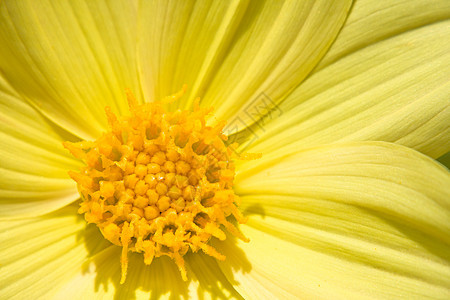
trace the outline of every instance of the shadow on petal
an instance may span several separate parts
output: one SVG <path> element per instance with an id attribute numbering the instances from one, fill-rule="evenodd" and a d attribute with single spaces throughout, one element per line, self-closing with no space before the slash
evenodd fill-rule
<path id="1" fill-rule="evenodd" d="M 113 245 L 105 239 L 95 225 L 89 224 L 81 237 L 90 256 L 83 266 L 83 274 L 93 273 L 95 277 L 95 293 L 102 294 L 114 295 L 114 299 L 158 299 L 163 296 L 172 299 L 204 298 L 221 299 L 226 299 L 230 298 L 243 299 L 232 285 L 239 283 L 232 279 L 225 277 L 215 258 L 209 256 L 201 252 L 193 253 L 189 251 L 184 257 L 186 262 L 188 281 L 183 281 L 176 265 L 169 257 L 164 257 L 155 258 L 149 267 L 143 263 L 143 254 L 128 252 L 129 263 L 128 267 L 127 278 L 124 284 L 120 285 L 121 270 L 120 261 L 121 247 Z M 231 270 L 239 270 L 244 273 L 251 271 L 251 266 L 243 250 L 237 247 L 237 238 L 228 234 L 226 242 L 211 241 L 215 248 L 221 253 L 220 243 L 227 243 L 227 252 L 231 248 L 240 259 L 238 264 L 234 262 L 227 266 L 227 258 L 224 264 Z"/>
<path id="2" fill-rule="evenodd" d="M 450 245 L 444 241 L 435 236 L 433 236 L 435 233 L 426 232 L 426 231 L 412 227 L 411 225 L 403 224 L 401 220 L 384 217 L 386 223 L 393 227 L 410 240 L 415 242 L 428 252 L 440 259 L 444 262 L 450 262 Z"/>
<path id="3" fill-rule="evenodd" d="M 261 217 L 264 219 L 266 215 L 266 213 L 265 209 L 262 204 L 258 203 L 254 203 L 256 204 L 252 204 L 246 207 L 243 212 L 243 215 L 247 217 L 251 215 L 256 215 Z"/>

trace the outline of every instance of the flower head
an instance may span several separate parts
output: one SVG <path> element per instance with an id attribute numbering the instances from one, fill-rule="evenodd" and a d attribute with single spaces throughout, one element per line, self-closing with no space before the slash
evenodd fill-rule
<path id="1" fill-rule="evenodd" d="M 236 155 L 232 146 L 224 145 L 227 138 L 222 132 L 225 123 L 219 122 L 215 127 L 207 126 L 205 117 L 211 112 L 207 109 L 200 109 L 197 102 L 193 112 L 179 110 L 173 113 L 165 112 L 160 103 L 151 103 L 137 106 L 133 96 L 129 94 L 128 99 L 132 115 L 119 121 L 107 106 L 106 111 L 112 132 L 102 135 L 96 142 L 63 143 L 75 156 L 87 163 L 80 173 L 69 172 L 70 176 L 78 183 L 82 201 L 79 213 L 84 213 L 87 222 L 97 224 L 104 237 L 115 245 L 122 246 L 122 276 L 121 283 L 125 282 L 128 262 L 128 251 L 143 252 L 145 264 L 150 265 L 154 257 L 168 256 L 175 261 L 181 273 L 183 280 L 187 280 L 183 257 L 190 249 L 194 252 L 201 250 L 205 253 L 220 260 L 225 260 L 224 256 L 208 243 L 213 236 L 224 241 L 226 237 L 220 226 L 222 225 L 232 233 L 244 241 L 249 240 L 231 223 L 226 218 L 231 215 L 241 223 L 245 220 L 237 207 L 238 199 L 233 190 L 234 168 L 232 157 Z M 182 93 L 172 98 L 181 97 Z"/>
<path id="2" fill-rule="evenodd" d="M 448 1 L 315 1 L 29 1 L 0 1 L 0 282 L 2 298 L 146 298 L 171 297 L 190 298 L 368 298 L 419 297 L 448 298 L 450 294 L 450 176 L 448 170 L 434 160 L 449 151 L 449 50 Z M 185 83 L 189 87 L 178 101 L 165 97 L 176 94 Z M 129 108 L 124 91 L 128 89 L 135 95 Z"/>

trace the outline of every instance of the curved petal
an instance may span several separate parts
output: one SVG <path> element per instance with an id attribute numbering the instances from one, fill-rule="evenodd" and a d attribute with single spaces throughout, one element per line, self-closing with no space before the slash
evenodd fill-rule
<path id="1" fill-rule="evenodd" d="M 84 244 L 84 240 L 79 237 L 85 231 L 85 222 L 76 213 L 76 206 L 65 208 L 55 213 L 38 218 L 9 221 L 0 221 L 0 255 L 1 259 L 0 274 L 0 284 L 2 288 L 2 297 L 9 299 L 34 299 L 42 297 L 49 299 L 68 280 L 81 269 L 82 265 L 88 254 Z"/>
<path id="2" fill-rule="evenodd" d="M 103 238 L 97 227 L 91 225 L 86 228 L 86 223 L 77 212 L 77 206 L 71 205 L 51 214 L 37 218 L 11 221 L 0 221 L 0 254 L 2 258 L 0 272 L 0 283 L 2 287 L 2 296 L 8 298 L 32 299 L 36 298 L 57 299 L 94 299 L 106 298 L 131 299 L 168 298 L 175 295 L 192 298 L 210 295 L 220 289 L 211 290 L 211 282 L 217 285 L 220 279 L 230 291 L 218 291 L 229 295 L 236 292 L 223 276 L 219 277 L 220 270 L 214 260 L 210 261 L 199 256 L 192 261 L 195 265 L 191 267 L 188 262 L 188 269 L 193 271 L 194 280 L 187 283 L 183 281 L 175 264 L 167 258 L 155 259 L 151 266 L 145 266 L 141 254 L 131 254 L 127 280 L 124 285 L 119 284 L 121 274 L 120 263 L 120 247 L 113 246 Z"/>
<path id="3" fill-rule="evenodd" d="M 425 0 L 394 0 L 388 1 L 366 0 L 357 0 L 353 5 L 352 10 L 341 31 L 332 46 L 316 68 L 316 71 L 321 69 L 344 57 L 364 48 L 365 47 L 379 42 L 383 40 L 420 27 L 446 20 L 450 18 L 450 2 L 443 0 L 436 0 L 432 2 Z"/>
<path id="4" fill-rule="evenodd" d="M 450 21 L 443 21 L 405 33 L 366 47 L 341 59 L 327 67 L 313 74 L 280 105 L 281 117 L 261 126 L 254 134 L 259 137 L 251 146 L 251 151 L 269 153 L 281 147 L 287 152 L 295 152 L 298 148 L 343 141 L 378 140 L 401 144 L 415 149 L 436 158 L 450 150 L 450 131 L 448 127 L 450 112 L 448 97 L 450 90 L 450 42 Z"/>
<path id="5" fill-rule="evenodd" d="M 178 269 L 170 261 L 170 259 L 159 259 L 152 262 L 151 268 L 147 266 L 143 263 L 142 255 L 134 254 L 129 254 L 129 262 L 127 279 L 123 285 L 119 284 L 121 274 L 120 261 L 120 248 L 115 246 L 110 246 L 92 257 L 87 264 L 88 268 L 87 272 L 80 272 L 64 285 L 58 292 L 55 298 L 65 298 L 64 296 L 70 294 L 72 299 L 148 299 L 151 297 L 155 299 L 169 299 L 170 293 L 187 296 L 189 291 L 185 289 L 185 285 L 179 275 Z"/>
<path id="6" fill-rule="evenodd" d="M 242 295 L 252 297 L 255 291 L 275 285 L 277 294 L 289 293 L 307 298 L 315 297 L 352 298 L 370 297 L 383 298 L 445 298 L 450 296 L 450 202 L 450 172 L 429 158 L 415 151 L 398 145 L 379 142 L 362 142 L 358 143 L 328 145 L 301 151 L 294 155 L 283 158 L 276 164 L 266 166 L 258 165 L 244 169 L 237 178 L 236 189 L 242 197 L 242 208 L 249 217 L 248 227 L 242 230 L 252 239 L 249 244 L 239 243 L 252 265 L 252 271 L 245 276 L 238 272 L 234 274 L 240 284 L 235 286 Z"/>
<path id="7" fill-rule="evenodd" d="M 212 105 L 218 108 L 215 114 L 219 118 L 233 121 L 232 116 L 236 117 L 245 124 L 251 124 L 284 98 L 308 75 L 325 53 L 337 35 L 346 18 L 351 5 L 351 1 L 259 1 L 253 3 L 244 19 L 235 36 L 234 42 L 229 48 L 213 79 L 208 83 L 208 87 L 203 96 L 205 105 Z M 260 96 L 266 96 L 270 99 L 270 103 L 262 102 Z M 261 104 L 266 110 L 260 111 Z"/>
<path id="8" fill-rule="evenodd" d="M 448 285 L 449 267 L 443 263 L 430 263 L 427 257 L 415 259 L 415 255 L 403 254 L 399 251 L 393 251 L 389 257 L 387 252 L 371 260 L 392 260 L 392 264 L 409 265 L 411 269 L 419 269 L 424 273 L 431 270 L 430 275 L 417 278 L 413 275 L 403 274 L 403 270 L 397 272 L 387 268 L 380 268 L 371 262 L 364 263 L 347 260 L 346 257 L 356 253 L 341 248 L 339 242 L 332 241 L 327 245 L 308 247 L 299 246 L 276 235 L 266 233 L 258 228 L 243 226 L 246 234 L 252 238 L 251 243 L 239 243 L 252 265 L 252 271 L 247 274 L 234 271 L 233 276 L 236 281 L 235 287 L 245 299 L 398 299 L 425 299 L 447 299 L 450 295 Z M 368 244 L 367 249 L 384 252 L 384 247 L 374 249 L 369 247 L 379 247 L 379 244 Z M 232 251 L 224 250 L 225 255 L 231 259 L 240 260 L 240 257 L 234 257 Z M 336 250 L 339 254 L 332 256 L 326 251 Z M 319 235 L 313 238 L 328 238 Z M 310 234 L 305 239 L 310 238 L 314 234 Z M 395 263 L 390 257 L 396 257 Z M 292 232 L 301 235 L 302 232 Z M 426 252 L 422 251 L 417 257 Z M 364 253 L 365 258 L 369 255 Z"/>
<path id="9" fill-rule="evenodd" d="M 190 253 L 186 258 L 187 264 L 192 273 L 194 280 L 198 285 L 194 298 L 202 299 L 206 298 L 219 299 L 244 299 L 235 289 L 232 284 L 234 281 L 234 277 L 226 277 L 220 268 L 216 259 L 203 253 Z"/>
<path id="10" fill-rule="evenodd" d="M 155 1 L 141 1 L 139 7 L 139 33 L 140 39 L 138 48 L 142 85 L 146 101 L 156 101 L 181 89 L 184 84 L 188 84 L 188 94 L 195 96 L 201 96 L 198 91 L 200 82 L 210 76 L 214 65 L 218 63 L 223 55 L 224 49 L 229 43 L 246 9 L 248 1 L 185 1 L 181 2 Z M 175 103 L 175 105 L 188 107 L 187 100 L 186 103 Z"/>
<path id="11" fill-rule="evenodd" d="M 207 106 L 212 105 L 217 108 L 215 115 L 221 119 L 227 119 L 236 114 L 262 92 L 268 94 L 274 103 L 279 101 L 291 90 L 302 81 L 324 54 L 336 36 L 345 19 L 350 6 L 350 1 L 251 1 L 247 6 L 247 1 L 238 2 L 216 1 L 185 2 L 182 6 L 177 3 L 160 5 L 144 2 L 142 21 L 143 39 L 140 49 L 142 58 L 141 69 L 146 82 L 153 82 L 148 88 L 149 98 L 159 98 L 177 91 L 186 82 L 191 89 L 188 100 L 183 105 L 188 107 L 196 96 L 202 97 L 202 104 Z M 242 110 L 242 117 L 247 121 L 252 121 Z"/>
<path id="12" fill-rule="evenodd" d="M 86 272 L 80 272 L 70 280 L 66 282 L 56 295 L 57 299 L 69 294 L 74 299 L 101 299 L 105 298 L 128 299 L 182 299 L 191 299 L 228 298 L 232 296 L 237 299 L 242 299 L 225 277 L 214 259 L 203 254 L 194 254 L 190 253 L 185 256 L 188 273 L 188 282 L 183 281 L 179 271 L 174 262 L 166 257 L 155 258 L 150 266 L 144 265 L 142 254 L 128 253 L 129 262 L 127 278 L 123 285 L 119 285 L 121 274 L 120 259 L 121 247 L 111 246 L 91 257 L 86 265 Z M 88 244 L 98 243 L 98 239 L 104 239 L 98 232 L 96 240 L 92 239 Z"/>
<path id="13" fill-rule="evenodd" d="M 112 106 L 114 112 L 127 112 L 125 88 L 129 88 L 140 98 L 140 89 L 135 57 L 136 37 L 136 8 L 130 1 L 30 1 L 2 1 L 0 5 L 0 68 L 13 87 L 47 116 L 57 124 L 83 138 L 97 136 L 107 125 L 104 109 L 106 105 Z"/>
<path id="14" fill-rule="evenodd" d="M 73 138 L 48 120 L 22 100 L 18 96 L 0 77 L 0 207 L 0 217 L 22 217 L 28 215 L 38 215 L 53 211 L 79 198 L 75 183 L 67 175 L 67 170 L 79 168 L 80 164 L 70 157 L 70 153 L 62 148 L 62 140 Z"/>

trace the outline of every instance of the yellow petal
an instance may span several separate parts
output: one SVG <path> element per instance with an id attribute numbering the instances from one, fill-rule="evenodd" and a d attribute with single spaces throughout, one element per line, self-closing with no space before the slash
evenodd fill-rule
<path id="1" fill-rule="evenodd" d="M 139 7 L 139 32 L 140 40 L 139 44 L 140 74 L 146 101 L 154 101 L 178 91 L 184 84 L 188 84 L 188 94 L 195 97 L 203 95 L 198 91 L 200 83 L 210 77 L 214 65 L 220 62 L 224 50 L 230 42 L 233 35 L 247 7 L 248 1 L 187 1 L 179 2 L 157 1 L 141 1 Z M 188 107 L 187 103 L 174 103 L 174 105 Z"/>
<path id="2" fill-rule="evenodd" d="M 157 5 L 144 1 L 140 19 L 143 39 L 140 49 L 143 82 L 151 82 L 147 88 L 147 94 L 153 99 L 172 93 L 177 90 L 186 82 L 190 88 L 188 100 L 184 105 L 189 106 L 194 98 L 200 96 L 204 105 L 214 105 L 216 109 L 216 117 L 230 119 L 262 92 L 268 94 L 274 103 L 279 101 L 291 90 L 302 81 L 324 54 L 332 42 L 344 21 L 351 1 L 249 1 L 236 2 L 224 1 L 168 4 L 164 1 Z M 252 120 L 242 111 L 242 117 Z"/>
<path id="3" fill-rule="evenodd" d="M 139 97 L 140 91 L 138 80 L 135 54 L 136 40 L 136 16 L 135 6 L 128 1 L 31 1 L 2 1 L 0 5 L 0 45 L 0 67 L 4 75 L 16 90 L 56 123 L 80 137 L 87 138 L 97 135 L 107 124 L 104 114 L 104 107 L 109 104 L 115 112 L 127 112 L 127 106 L 124 89 L 128 87 Z"/>
<path id="4" fill-rule="evenodd" d="M 214 259 L 206 255 L 189 253 L 185 256 L 188 273 L 188 282 L 183 281 L 178 269 L 171 259 L 165 257 L 155 258 L 150 266 L 146 266 L 143 261 L 142 254 L 129 253 L 129 262 L 127 279 L 123 285 L 119 284 L 121 275 L 120 262 L 120 248 L 116 246 L 111 246 L 91 257 L 88 264 L 88 271 L 80 272 L 70 280 L 58 291 L 56 298 L 69 294 L 75 299 L 109 298 L 126 299 L 170 299 L 187 298 L 216 299 L 217 297 L 228 298 L 232 296 L 238 299 L 242 299 L 225 277 Z M 87 243 L 92 246 L 96 241 L 93 239 Z"/>
<path id="5" fill-rule="evenodd" d="M 446 20 L 450 17 L 450 3 L 446 0 L 436 0 L 431 3 L 427 0 L 394 0 L 388 1 L 366 0 L 359 0 L 354 3 L 351 13 L 346 21 L 344 26 L 332 46 L 315 70 L 321 69 L 326 66 L 341 58 L 367 46 L 411 30 L 434 23 Z"/>
<path id="6" fill-rule="evenodd" d="M 67 170 L 79 168 L 79 163 L 70 157 L 70 153 L 62 147 L 62 140 L 73 138 L 66 132 L 50 122 L 21 99 L 9 85 L 0 77 L 0 207 L 0 217 L 22 217 L 26 215 L 38 215 L 55 210 L 66 205 L 79 197 L 74 183 L 68 178 Z"/>
<path id="7" fill-rule="evenodd" d="M 79 195 L 73 182 L 69 179 L 47 178 L 45 177 L 22 173 L 0 168 L 0 218 L 14 219 L 29 216 L 38 216 L 58 209 L 78 199 Z"/>
<path id="8" fill-rule="evenodd" d="M 253 240 L 248 244 L 239 244 L 253 268 L 247 275 L 243 272 L 225 273 L 234 276 L 237 282 L 235 286 L 241 294 L 250 298 L 258 294 L 275 291 L 275 297 L 301 294 L 305 298 L 317 297 L 350 298 L 424 298 L 446 298 L 450 296 L 450 190 L 450 173 L 431 159 L 415 151 L 398 145 L 379 142 L 362 142 L 323 146 L 301 151 L 294 155 L 281 158 L 277 164 L 263 165 L 244 169 L 237 179 L 236 188 L 242 196 L 242 208 L 249 217 L 248 228 L 243 227 L 243 231 Z"/>
<path id="9" fill-rule="evenodd" d="M 248 151 L 269 153 L 281 147 L 286 152 L 295 152 L 298 148 L 329 143 L 347 141 L 378 140 L 398 143 L 415 149 L 436 158 L 450 150 L 450 132 L 448 125 L 450 110 L 448 99 L 450 88 L 448 79 L 450 75 L 450 45 L 449 41 L 450 31 L 450 21 L 444 21 L 413 30 L 368 46 L 343 58 L 313 74 L 280 105 L 281 117 L 274 119 L 266 124 L 260 124 L 263 129 L 255 132 L 256 140 Z"/>
<path id="10" fill-rule="evenodd" d="M 263 102 L 267 109 L 272 108 L 291 92 L 309 73 L 323 56 L 337 35 L 346 17 L 352 1 L 269 1 L 252 1 L 238 29 L 227 53 L 213 78 L 209 83 L 203 97 L 205 105 L 214 105 L 217 109 L 216 115 L 233 123 L 233 116 L 237 117 L 246 124 L 251 124 L 264 113 L 253 108 L 260 105 L 261 96 L 270 98 L 270 103 Z"/>
<path id="11" fill-rule="evenodd" d="M 382 268 L 369 263 L 359 262 L 347 258 L 355 253 L 342 248 L 332 240 L 328 245 L 312 248 L 299 246 L 276 235 L 269 234 L 253 227 L 243 226 L 244 233 L 253 238 L 249 244 L 239 242 L 238 246 L 246 254 L 243 256 L 227 250 L 226 245 L 222 249 L 228 259 L 224 262 L 220 262 L 220 266 L 228 264 L 230 259 L 236 264 L 246 260 L 252 267 L 250 272 L 246 273 L 241 270 L 226 274 L 235 280 L 235 287 L 245 299 L 422 299 L 426 298 L 443 299 L 450 297 L 448 286 L 449 266 L 443 267 L 445 263 L 429 262 L 428 257 L 420 258 L 421 253 L 428 253 L 424 249 L 418 255 L 394 251 L 396 257 L 410 264 L 421 263 L 410 268 L 420 269 L 424 273 L 432 269 L 433 273 L 417 278 L 412 274 L 397 272 L 388 267 Z M 380 255 L 372 260 L 385 259 L 389 261 L 392 257 Z M 368 253 L 382 252 L 386 249 L 373 249 Z M 334 250 L 339 254 L 333 255 L 327 253 L 329 249 Z M 377 243 L 368 246 L 378 247 Z M 419 258 L 409 260 L 410 257 Z M 379 263 L 384 264 L 385 260 Z M 420 248 L 420 244 L 415 247 Z"/>
<path id="12" fill-rule="evenodd" d="M 196 293 L 196 297 L 192 297 L 194 298 L 219 299 L 243 299 L 241 295 L 236 291 L 232 284 L 234 281 L 229 281 L 220 268 L 216 259 L 202 253 L 189 253 L 186 257 L 186 261 L 189 268 L 192 272 L 194 282 L 198 282 L 198 287 Z M 229 240 L 234 237 L 228 236 Z M 232 267 L 229 264 L 228 268 Z"/>
<path id="13" fill-rule="evenodd" d="M 7 299 L 32 299 L 43 298 L 50 299 L 64 283 L 81 270 L 82 265 L 88 254 L 84 241 L 83 235 L 85 228 L 85 222 L 76 213 L 76 207 L 67 207 L 55 213 L 38 218 L 13 221 L 0 221 L 0 255 L 1 259 L 0 274 L 1 297 Z"/>

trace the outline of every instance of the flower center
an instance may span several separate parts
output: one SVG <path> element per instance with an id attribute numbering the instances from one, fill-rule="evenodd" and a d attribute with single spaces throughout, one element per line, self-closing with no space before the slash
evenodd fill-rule
<path id="1" fill-rule="evenodd" d="M 231 215 L 241 224 L 245 221 L 237 207 L 238 199 L 232 188 L 235 172 L 232 158 L 237 158 L 233 150 L 236 145 L 228 146 L 224 143 L 228 138 L 221 132 L 226 122 L 220 122 L 214 126 L 206 126 L 206 119 L 213 109 L 200 109 L 197 100 L 192 111 L 165 112 L 161 103 L 150 103 L 138 106 L 133 96 L 128 93 L 131 116 L 117 118 L 107 106 L 106 112 L 111 130 L 93 142 L 87 141 L 76 143 L 65 142 L 64 146 L 76 157 L 84 161 L 86 165 L 79 173 L 70 171 L 69 175 L 77 182 L 82 201 L 78 212 L 84 214 L 87 222 L 96 224 L 106 239 L 116 245 L 122 246 L 121 264 L 122 270 L 121 284 L 125 281 L 128 263 L 127 255 L 128 251 L 143 253 L 145 263 L 150 265 L 154 257 L 165 255 L 171 257 L 177 265 L 184 280 L 187 280 L 185 264 L 183 257 L 189 249 L 194 252 L 201 250 L 205 253 L 220 260 L 226 258 L 207 243 L 212 236 L 224 241 L 226 237 L 221 225 L 234 235 L 245 241 L 249 240 L 226 218 Z M 184 90 L 162 101 L 176 100 L 183 94 Z"/>

